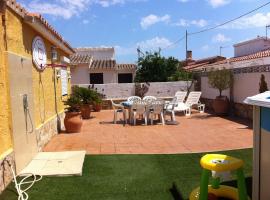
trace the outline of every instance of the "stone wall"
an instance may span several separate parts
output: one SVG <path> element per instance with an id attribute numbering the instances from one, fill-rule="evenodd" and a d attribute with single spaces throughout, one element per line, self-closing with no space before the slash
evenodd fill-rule
<path id="1" fill-rule="evenodd" d="M 38 149 L 39 152 L 42 151 L 42 150 L 46 144 L 50 141 L 52 137 L 58 134 L 57 125 L 57 118 L 55 115 L 55 117 L 50 120 L 49 120 L 35 131 L 36 133 Z M 63 122 L 64 120 L 65 114 L 63 111 L 60 115 L 59 113 L 59 118 L 61 123 L 60 124 L 61 130 L 65 129 L 64 128 L 64 124 Z"/>
<path id="2" fill-rule="evenodd" d="M 253 106 L 245 104 L 239 103 L 234 103 L 231 110 L 231 114 L 237 116 L 241 118 L 243 118 L 251 120 L 253 119 Z M 213 99 L 202 98 L 201 101 L 203 103 L 206 105 L 206 110 L 212 112 L 213 112 L 213 106 L 212 108 L 213 103 Z"/>
<path id="3" fill-rule="evenodd" d="M 2 159 L 0 161 L 0 193 L 6 188 L 13 178 L 12 177 L 12 173 L 10 168 L 9 163 L 13 165 L 15 169 L 14 153 L 13 152 L 11 153 Z"/>
<path id="4" fill-rule="evenodd" d="M 253 118 L 253 106 L 251 105 L 244 104 L 238 103 L 234 103 L 234 114 L 237 116 L 248 119 L 252 120 Z"/>

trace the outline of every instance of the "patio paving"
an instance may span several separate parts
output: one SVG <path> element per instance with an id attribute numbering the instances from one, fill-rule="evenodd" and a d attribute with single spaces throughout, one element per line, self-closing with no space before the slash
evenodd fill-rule
<path id="1" fill-rule="evenodd" d="M 185 153 L 205 152 L 225 150 L 249 148 L 253 147 L 253 133 L 249 123 L 245 121 L 236 119 L 218 117 L 207 113 L 202 114 L 194 112 L 190 118 L 179 114 L 176 118 L 180 125 L 156 125 L 150 126 L 140 125 L 134 126 L 118 124 L 112 124 L 113 112 L 109 111 L 102 111 L 98 113 L 91 113 L 92 119 L 88 120 L 84 120 L 81 133 L 69 134 L 60 134 L 54 137 L 44 149 L 44 151 L 86 150 L 88 154 L 162 154 Z"/>

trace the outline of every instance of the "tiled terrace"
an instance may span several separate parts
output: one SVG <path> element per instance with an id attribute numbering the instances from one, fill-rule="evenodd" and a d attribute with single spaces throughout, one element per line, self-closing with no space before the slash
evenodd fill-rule
<path id="1" fill-rule="evenodd" d="M 241 120 L 228 118 L 223 118 L 208 114 L 193 113 L 191 117 L 188 118 L 182 115 L 177 116 L 178 125 L 158 125 L 148 126 L 140 125 L 134 126 L 118 124 L 112 124 L 113 111 L 103 111 L 98 113 L 92 113 L 92 119 L 84 121 L 82 132 L 74 134 L 60 134 L 54 137 L 44 150 L 49 151 L 82 150 L 86 150 L 88 154 L 162 154 L 181 153 L 204 152 L 248 148 L 253 147 L 252 140 L 252 130 L 249 123 Z"/>

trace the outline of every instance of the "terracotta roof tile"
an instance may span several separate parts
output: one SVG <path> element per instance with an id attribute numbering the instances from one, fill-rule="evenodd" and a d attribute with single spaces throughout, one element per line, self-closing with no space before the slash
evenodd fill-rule
<path id="1" fill-rule="evenodd" d="M 117 64 L 117 70 L 136 70 L 137 68 L 138 67 L 134 64 Z"/>
<path id="2" fill-rule="evenodd" d="M 209 63 L 195 64 L 194 63 L 185 67 L 185 69 L 189 70 L 199 68 L 204 66 L 209 67 L 214 66 L 212 65 L 217 65 L 221 64 L 237 62 L 245 61 L 255 59 L 267 57 L 270 57 L 270 49 L 268 49 L 256 53 L 244 56 L 239 57 L 235 57 L 223 60 L 218 61 L 213 63 Z"/>
<path id="3" fill-rule="evenodd" d="M 266 57 L 270 57 L 270 49 L 268 49 L 263 51 L 262 51 L 252 54 L 244 56 L 231 58 L 230 57 L 229 62 L 233 62 L 242 61 L 256 59 Z"/>
<path id="4" fill-rule="evenodd" d="M 78 54 L 73 54 L 70 58 L 71 65 L 84 64 L 90 64 L 92 60 L 92 56 L 88 55 Z"/>
<path id="5" fill-rule="evenodd" d="M 90 69 L 116 69 L 116 61 L 114 60 L 93 60 L 90 66 Z"/>

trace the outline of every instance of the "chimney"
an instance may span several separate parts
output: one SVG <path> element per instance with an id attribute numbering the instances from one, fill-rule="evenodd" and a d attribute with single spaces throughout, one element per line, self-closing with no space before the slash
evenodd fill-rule
<path id="1" fill-rule="evenodd" d="M 188 50 L 186 53 L 186 56 L 187 60 L 192 60 L 192 51 Z"/>

